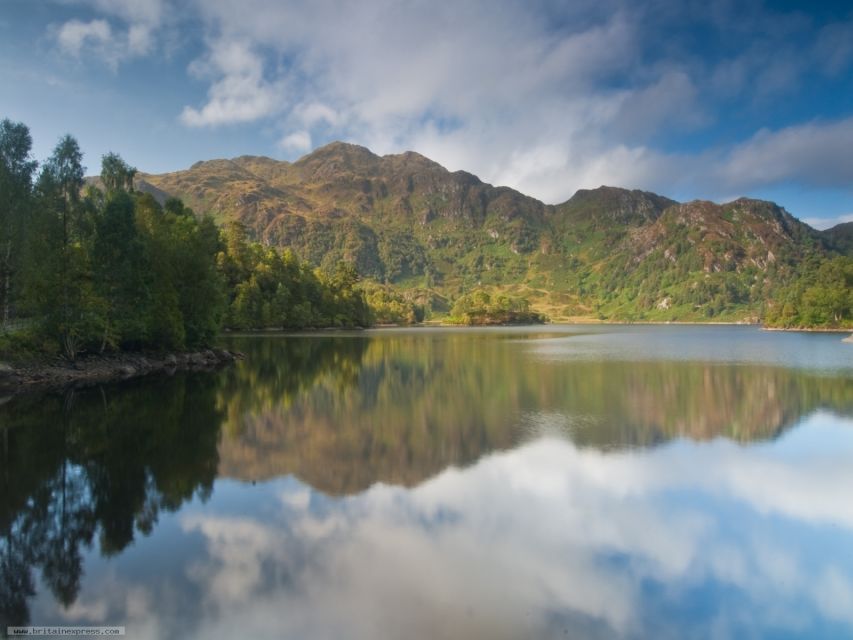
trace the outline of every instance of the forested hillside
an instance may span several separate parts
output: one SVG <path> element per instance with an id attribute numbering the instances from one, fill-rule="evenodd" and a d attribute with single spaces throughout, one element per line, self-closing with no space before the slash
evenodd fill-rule
<path id="1" fill-rule="evenodd" d="M 293 163 L 251 156 L 197 163 L 184 172 L 141 176 L 137 186 L 163 196 L 177 195 L 199 210 L 209 211 L 218 221 L 241 221 L 251 237 L 267 245 L 286 247 L 311 264 L 327 268 L 341 260 L 354 264 L 361 275 L 385 287 L 379 297 L 411 303 L 427 315 L 446 313 L 457 299 L 479 288 L 529 300 L 533 309 L 555 319 L 780 321 L 779 308 L 791 299 L 790 285 L 818 273 L 824 261 L 840 256 L 846 265 L 851 258 L 850 230 L 844 225 L 822 233 L 810 228 L 773 203 L 745 198 L 723 204 L 698 201 L 681 204 L 653 193 L 609 187 L 578 191 L 569 201 L 552 207 L 506 187 L 494 187 L 463 171 L 451 172 L 415 152 L 381 157 L 353 144 L 331 143 Z M 787 318 L 839 318 L 825 324 L 844 326 L 851 322 L 850 297 L 846 295 L 844 310 L 799 311 Z M 826 297 L 808 296 L 795 304 L 812 305 Z M 830 286 L 849 290 L 851 282 L 841 279 Z"/>
<path id="2" fill-rule="evenodd" d="M 251 329 L 269 327 L 290 328 L 369 325 L 370 320 L 363 292 L 355 286 L 359 277 L 352 266 L 335 264 L 326 272 L 317 271 L 291 253 L 248 241 L 243 225 L 237 221 L 220 229 L 209 215 L 199 215 L 172 196 L 159 203 L 153 195 L 134 189 L 135 170 L 115 154 L 104 155 L 98 186 L 85 183 L 80 146 L 71 135 L 62 137 L 49 158 L 40 166 L 30 157 L 31 137 L 25 124 L 0 121 L 0 309 L 3 313 L 0 352 L 13 355 L 58 352 L 73 360 L 78 354 L 132 349 L 194 349 L 210 345 L 223 328 Z"/>
<path id="3" fill-rule="evenodd" d="M 773 203 L 745 198 L 721 205 L 702 201 L 680 203 L 652 193 L 609 187 L 580 191 L 561 205 L 549 206 L 506 187 L 494 187 L 465 172 L 451 172 L 415 152 L 379 157 L 362 147 L 334 142 L 291 164 L 257 156 L 201 162 L 187 170 L 158 176 L 139 173 L 115 154 L 104 156 L 99 178 L 84 179 L 83 154 L 74 138 L 66 135 L 41 165 L 30 157 L 31 137 L 25 125 L 4 120 L 0 129 L 0 308 L 5 335 L 12 333 L 35 350 L 59 350 L 68 357 L 114 349 L 185 349 L 208 345 L 223 328 L 241 329 L 364 326 L 374 323 L 410 323 L 437 317 L 473 324 L 551 319 L 758 321 L 784 327 L 847 327 L 853 323 L 853 266 L 849 224 L 819 233 Z"/>

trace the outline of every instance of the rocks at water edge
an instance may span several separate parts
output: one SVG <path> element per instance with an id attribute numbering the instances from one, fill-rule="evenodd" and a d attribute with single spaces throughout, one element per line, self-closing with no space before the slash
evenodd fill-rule
<path id="1" fill-rule="evenodd" d="M 173 354 L 127 353 L 82 356 L 73 362 L 60 358 L 13 367 L 5 363 L 0 363 L 0 391 L 13 394 L 36 390 L 71 387 L 80 387 L 160 373 L 170 375 L 179 370 L 205 370 L 218 368 L 244 357 L 241 352 L 232 352 L 222 349 L 213 349 L 198 352 Z"/>

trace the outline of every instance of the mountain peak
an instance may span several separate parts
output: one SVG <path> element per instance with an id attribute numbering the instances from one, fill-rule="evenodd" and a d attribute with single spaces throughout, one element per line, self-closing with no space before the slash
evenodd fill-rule
<path id="1" fill-rule="evenodd" d="M 289 165 L 289 161 L 271 158 L 267 156 L 254 155 L 246 154 L 248 155 L 243 155 L 233 158 L 232 161 L 238 164 L 253 164 L 276 165 Z"/>
<path id="2" fill-rule="evenodd" d="M 409 150 L 398 154 L 389 154 L 382 156 L 382 161 L 388 165 L 393 169 L 401 169 L 409 171 L 432 170 L 445 170 L 445 168 L 438 163 L 423 155 L 414 151 Z"/>
<path id="3" fill-rule="evenodd" d="M 345 142 L 336 141 L 325 145 L 304 156 L 295 162 L 293 166 L 300 170 L 303 176 L 310 179 L 322 179 L 329 180 L 347 174 L 355 174 L 361 176 L 369 176 L 377 173 L 380 157 L 375 154 L 365 147 Z"/>
<path id="4" fill-rule="evenodd" d="M 594 189 L 580 189 L 566 202 L 556 207 L 558 211 L 571 220 L 596 226 L 614 224 L 634 226 L 656 220 L 664 210 L 679 203 L 668 198 L 649 192 L 602 185 Z"/>
<path id="5" fill-rule="evenodd" d="M 297 164 L 312 158 L 324 157 L 337 155 L 349 158 L 374 159 L 379 159 L 379 157 L 366 147 L 352 143 L 340 141 L 333 141 L 316 149 L 298 160 Z"/>

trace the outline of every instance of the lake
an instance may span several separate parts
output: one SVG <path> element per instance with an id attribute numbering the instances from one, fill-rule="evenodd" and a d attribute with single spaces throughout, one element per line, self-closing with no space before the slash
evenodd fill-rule
<path id="1" fill-rule="evenodd" d="M 763 332 L 751 326 L 545 326 L 483 329 L 408 329 L 232 337 L 222 345 L 243 351 L 247 359 L 220 371 L 155 377 L 64 394 L 17 398 L 0 406 L 0 625 L 121 625 L 129 638 L 594 638 L 853 638 L 853 344 L 841 343 L 842 335 Z"/>

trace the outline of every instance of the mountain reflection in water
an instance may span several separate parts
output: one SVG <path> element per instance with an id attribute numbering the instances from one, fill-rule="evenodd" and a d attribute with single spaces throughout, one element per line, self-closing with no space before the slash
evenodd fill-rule
<path id="1" fill-rule="evenodd" d="M 843 359 L 828 359 L 830 366 L 785 366 L 786 336 L 779 336 L 773 358 L 687 360 L 618 351 L 588 353 L 602 335 L 448 331 L 233 339 L 229 344 L 246 352 L 246 361 L 218 372 L 144 380 L 62 396 L 18 399 L 0 407 L 0 624 L 127 623 L 144 637 L 225 637 L 247 627 L 260 637 L 560 636 L 565 628 L 574 637 L 712 636 L 761 635 L 798 630 L 815 637 L 853 636 L 853 568 L 846 558 L 853 542 L 853 509 L 848 504 L 853 481 L 853 385 Z"/>
<path id="2" fill-rule="evenodd" d="M 452 332 L 424 336 L 412 331 L 390 336 L 237 341 L 235 345 L 248 353 L 247 363 L 226 372 L 220 404 L 227 413 L 220 453 L 220 474 L 246 480 L 266 479 L 291 473 L 328 494 L 346 494 L 364 490 L 375 482 L 415 485 L 450 465 L 467 465 L 486 452 L 515 446 L 543 429 L 564 431 L 579 445 L 609 449 L 653 445 L 679 436 L 700 440 L 725 437 L 744 442 L 772 438 L 818 407 L 853 416 L 853 390 L 848 376 L 829 376 L 813 371 L 758 364 L 643 360 L 634 361 L 582 359 L 569 361 L 541 360 L 527 353 L 528 343 L 541 350 L 540 342 L 501 339 L 501 334 Z"/>

